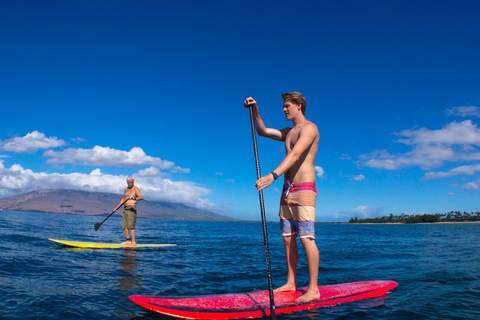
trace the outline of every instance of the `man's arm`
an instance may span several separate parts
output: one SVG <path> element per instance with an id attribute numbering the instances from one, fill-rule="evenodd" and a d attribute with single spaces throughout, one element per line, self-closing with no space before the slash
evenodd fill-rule
<path id="1" fill-rule="evenodd" d="M 280 164 L 274 171 L 278 176 L 285 174 L 307 151 L 310 146 L 312 145 L 316 138 L 318 133 L 314 125 L 313 124 L 309 124 L 302 129 L 301 134 L 293 149 L 289 152 Z M 272 174 L 268 174 L 257 181 L 255 185 L 259 191 L 271 185 L 275 179 Z"/>
<path id="2" fill-rule="evenodd" d="M 135 199 L 133 200 L 140 201 L 144 199 L 138 187 L 135 186 Z"/>
<path id="3" fill-rule="evenodd" d="M 244 105 L 245 108 L 252 108 L 253 117 L 256 130 L 259 135 L 280 141 L 284 141 L 287 134 L 290 129 L 288 128 L 280 130 L 271 128 L 267 128 L 261 118 L 258 107 L 256 101 L 250 97 L 245 100 Z"/>

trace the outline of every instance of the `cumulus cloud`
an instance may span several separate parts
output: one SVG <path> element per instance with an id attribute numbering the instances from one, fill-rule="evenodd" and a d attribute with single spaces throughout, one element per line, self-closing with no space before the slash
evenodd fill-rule
<path id="1" fill-rule="evenodd" d="M 372 218 L 377 217 L 380 213 L 380 212 L 384 211 L 384 208 L 376 207 L 372 207 L 370 208 L 366 206 L 357 206 L 357 207 L 351 210 L 338 212 L 338 214 L 335 214 L 334 217 L 338 221 L 346 221 L 350 219 L 351 218 L 356 217 L 361 219 L 368 218 Z"/>
<path id="2" fill-rule="evenodd" d="M 25 169 L 16 163 L 9 168 L 5 168 L 3 163 L 0 159 L 0 196 L 9 196 L 36 190 L 49 189 L 68 189 L 81 190 L 95 192 L 103 192 L 121 194 L 126 186 L 126 175 L 117 175 L 104 174 L 98 168 L 94 170 L 89 174 L 77 173 L 62 174 L 56 173 L 35 172 L 29 169 Z M 142 176 L 139 174 L 133 174 L 136 184 L 141 190 L 145 198 L 154 201 L 166 201 L 170 202 L 181 203 L 206 210 L 217 211 L 224 209 L 212 204 L 209 200 L 201 198 L 212 193 L 210 190 L 190 182 L 176 182 L 157 176 Z"/>
<path id="3" fill-rule="evenodd" d="M 314 169 L 317 177 L 320 178 L 324 178 L 324 170 L 323 168 L 319 166 L 315 166 Z"/>
<path id="4" fill-rule="evenodd" d="M 464 117 L 474 116 L 478 118 L 480 118 L 480 107 L 476 106 L 461 106 L 459 107 L 455 107 L 446 111 L 447 115 L 450 115 Z"/>
<path id="5" fill-rule="evenodd" d="M 166 173 L 162 173 L 157 167 L 151 166 L 151 167 L 144 169 L 138 171 L 137 174 L 142 177 L 151 176 L 164 176 L 165 174 Z"/>
<path id="6" fill-rule="evenodd" d="M 404 143 L 411 145 L 422 144 L 442 144 L 451 145 L 455 144 L 462 145 L 467 145 L 471 144 L 476 145 L 480 145 L 480 129 L 470 120 L 466 120 L 462 122 L 453 122 L 439 130 L 430 130 L 426 128 L 422 128 L 417 130 L 404 130 L 397 134 L 401 136 L 408 138 L 400 140 L 398 141 Z"/>
<path id="7" fill-rule="evenodd" d="M 410 152 L 395 154 L 391 154 L 385 150 L 377 150 L 368 154 L 364 154 L 359 157 L 359 164 L 368 167 L 391 170 L 417 166 L 425 170 L 440 166 L 446 162 L 469 161 L 480 160 L 480 152 L 477 147 L 480 146 L 480 130 L 470 119 L 462 122 L 453 122 L 438 130 L 430 130 L 426 128 L 422 128 L 417 130 L 405 130 L 394 134 L 400 137 L 397 142 L 413 147 Z"/>
<path id="8" fill-rule="evenodd" d="M 118 150 L 107 147 L 95 146 L 93 149 L 69 148 L 62 151 L 58 151 L 48 150 L 42 155 L 49 158 L 46 163 L 53 164 L 60 164 L 65 163 L 86 165 L 95 166 L 137 167 L 139 166 L 150 165 L 155 166 L 161 169 L 168 169 L 182 172 L 189 173 L 190 169 L 184 169 L 175 165 L 173 162 L 154 157 L 148 156 L 140 147 L 135 147 L 128 151 Z"/>
<path id="9" fill-rule="evenodd" d="M 44 133 L 41 133 L 37 131 L 32 132 L 27 134 L 23 137 L 17 137 L 10 139 L 5 140 L 0 142 L 0 148 L 1 150 L 17 152 L 18 153 L 33 153 L 40 149 L 46 149 L 59 147 L 67 145 L 67 142 L 61 139 L 57 139 L 55 136 L 50 137 L 46 137 Z"/>
<path id="10" fill-rule="evenodd" d="M 0 164 L 0 172 L 1 176 L 0 185 L 0 195 L 6 196 L 14 194 L 23 193 L 43 189 L 76 189 L 90 191 L 99 191 L 117 193 L 122 193 L 124 182 L 126 178 L 122 176 L 102 175 L 99 169 L 95 169 L 89 174 L 76 173 L 64 174 L 55 173 L 35 172 L 29 169 L 25 169 L 16 163 L 9 168 L 5 168 L 2 162 Z"/>

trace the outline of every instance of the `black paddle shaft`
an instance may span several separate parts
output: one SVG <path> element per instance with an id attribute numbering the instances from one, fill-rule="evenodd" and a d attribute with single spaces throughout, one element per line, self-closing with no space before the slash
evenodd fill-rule
<path id="1" fill-rule="evenodd" d="M 108 218 L 114 214 L 117 210 L 114 210 L 111 214 L 100 223 L 96 223 L 94 227 L 96 232 Z M 128 198 L 118 207 L 120 208 L 125 202 L 129 200 L 129 198 Z"/>
<path id="2" fill-rule="evenodd" d="M 275 306 L 272 281 L 271 273 L 270 260 L 268 240 L 267 228 L 266 221 L 264 205 L 263 190 L 260 190 L 259 193 L 260 206 L 262 221 L 264 242 L 266 261 L 267 273 L 268 285 L 270 301 L 270 317 L 272 320 L 276 320 Z M 254 123 L 254 119 L 253 115 L 252 106 L 249 106 L 249 110 L 251 123 L 253 143 L 254 147 L 255 159 L 256 166 L 257 180 L 261 178 L 260 169 L 259 159 L 257 146 L 256 133 Z"/>

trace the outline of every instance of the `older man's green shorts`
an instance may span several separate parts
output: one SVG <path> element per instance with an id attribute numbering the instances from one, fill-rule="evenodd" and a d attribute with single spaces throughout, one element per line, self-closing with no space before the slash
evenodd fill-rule
<path id="1" fill-rule="evenodd" d="M 125 229 L 135 229 L 137 213 L 136 210 L 136 206 L 125 206 L 124 209 L 122 221 L 122 228 Z"/>

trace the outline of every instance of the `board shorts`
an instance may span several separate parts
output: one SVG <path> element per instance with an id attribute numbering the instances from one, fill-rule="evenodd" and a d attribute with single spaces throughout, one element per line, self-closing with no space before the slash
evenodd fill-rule
<path id="1" fill-rule="evenodd" d="M 137 213 L 136 210 L 136 206 L 125 206 L 124 209 L 122 220 L 122 228 L 125 229 L 135 229 Z"/>
<path id="2" fill-rule="evenodd" d="M 315 238 L 315 229 L 314 225 L 315 217 L 315 205 L 317 193 L 315 182 L 310 182 L 291 184 L 287 181 L 284 185 L 281 199 L 279 212 L 281 232 L 282 236 L 288 236 L 297 235 L 301 238 Z"/>

